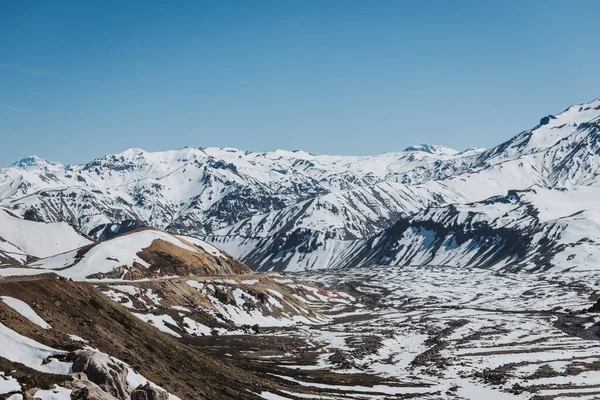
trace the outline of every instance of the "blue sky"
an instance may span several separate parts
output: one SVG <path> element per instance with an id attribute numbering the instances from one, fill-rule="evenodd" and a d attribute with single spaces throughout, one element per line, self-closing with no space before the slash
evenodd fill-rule
<path id="1" fill-rule="evenodd" d="M 31 154 L 67 163 L 78 163 L 136 146 L 150 151 L 184 147 L 228 146 L 249 150 L 301 149 L 315 153 L 344 154 L 368 154 L 398 150 L 416 143 L 444 144 L 459 149 L 492 146 L 537 123 L 542 116 L 600 96 L 600 32 L 597 28 L 600 2 L 594 1 L 324 1 L 73 1 L 0 1 L 0 167 Z"/>

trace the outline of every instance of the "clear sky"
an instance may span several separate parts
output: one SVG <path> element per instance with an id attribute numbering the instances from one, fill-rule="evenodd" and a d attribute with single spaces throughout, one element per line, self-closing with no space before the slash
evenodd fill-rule
<path id="1" fill-rule="evenodd" d="M 120 1 L 18 1 L 0 1 L 0 167 L 31 154 L 66 163 L 78 163 L 136 146 L 150 151 L 192 147 L 225 146 L 248 150 L 301 149 L 315 153 L 344 154 L 368 154 L 399 150 L 416 143 L 442 144 L 459 149 L 475 146 L 488 148 L 539 122 L 540 117 L 600 96 L 600 58 L 599 1 L 478 0 L 474 1 L 307 1 Z"/>

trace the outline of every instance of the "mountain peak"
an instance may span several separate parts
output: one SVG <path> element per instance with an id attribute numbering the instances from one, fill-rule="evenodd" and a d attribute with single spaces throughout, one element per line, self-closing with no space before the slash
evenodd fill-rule
<path id="1" fill-rule="evenodd" d="M 11 167 L 26 170 L 31 169 L 35 169 L 62 166 L 60 163 L 49 161 L 46 160 L 34 155 L 25 157 L 9 166 Z"/>
<path id="2" fill-rule="evenodd" d="M 140 148 L 130 148 L 120 153 L 113 155 L 117 157 L 128 158 L 138 158 L 148 153 L 146 151 Z"/>
<path id="3" fill-rule="evenodd" d="M 432 154 L 443 154 L 454 155 L 459 153 L 459 152 L 451 148 L 445 146 L 439 145 L 420 144 L 420 145 L 409 146 L 403 150 L 406 152 L 424 152 Z"/>

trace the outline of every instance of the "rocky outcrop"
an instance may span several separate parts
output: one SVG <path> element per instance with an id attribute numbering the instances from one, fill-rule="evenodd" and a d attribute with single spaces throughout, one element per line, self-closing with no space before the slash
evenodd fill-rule
<path id="1" fill-rule="evenodd" d="M 140 385 L 132 392 L 131 396 L 131 400 L 168 400 L 169 397 L 167 393 L 163 391 L 158 388 L 154 387 L 147 383 L 144 385 Z"/>
<path id="2" fill-rule="evenodd" d="M 90 349 L 77 351 L 74 353 L 73 368 L 73 372 L 81 372 L 85 374 L 90 382 L 92 382 L 105 392 L 119 399 L 128 399 L 131 389 L 127 381 L 128 369 L 123 363 L 114 360 L 104 353 Z M 80 395 L 83 396 L 92 392 L 89 387 L 80 389 Z M 101 399 L 103 397 L 91 397 Z M 81 399 L 86 399 L 87 397 L 81 397 Z"/>
<path id="3" fill-rule="evenodd" d="M 85 375 L 86 374 L 82 374 L 78 378 L 72 382 L 70 386 L 72 391 L 71 394 L 71 400 L 122 400 L 108 393 L 95 384 L 89 381 Z"/>

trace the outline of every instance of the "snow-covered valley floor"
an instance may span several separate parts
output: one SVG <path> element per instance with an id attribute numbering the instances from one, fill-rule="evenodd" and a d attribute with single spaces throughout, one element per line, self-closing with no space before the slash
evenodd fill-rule
<path id="1" fill-rule="evenodd" d="M 299 279 L 324 285 L 349 293 L 348 303 L 315 303 L 310 305 L 333 318 L 333 323 L 317 326 L 299 326 L 264 333 L 256 336 L 201 338 L 194 342 L 252 368 L 301 387 L 303 391 L 313 389 L 323 398 L 349 398 L 512 399 L 599 399 L 600 392 L 600 315 L 583 311 L 594 304 L 600 276 L 592 272 L 557 274 L 499 274 L 490 270 L 440 267 L 387 267 L 298 274 Z"/>

